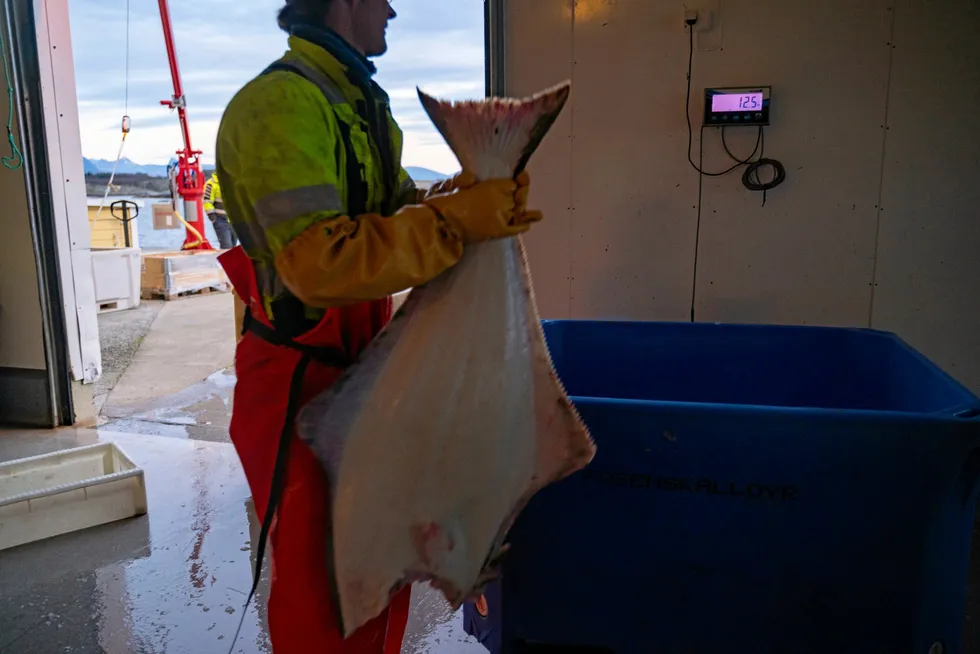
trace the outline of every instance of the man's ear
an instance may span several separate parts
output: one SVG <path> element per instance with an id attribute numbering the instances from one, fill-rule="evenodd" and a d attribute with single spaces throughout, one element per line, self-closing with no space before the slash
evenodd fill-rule
<path id="1" fill-rule="evenodd" d="M 355 11 L 363 0 L 332 0 L 327 6 L 325 18 L 327 25 L 337 31 L 341 31 L 336 28 L 342 26 L 349 27 Z"/>

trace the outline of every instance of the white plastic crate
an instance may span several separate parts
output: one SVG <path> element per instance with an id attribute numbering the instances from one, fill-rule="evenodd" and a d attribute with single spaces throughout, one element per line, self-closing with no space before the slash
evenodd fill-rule
<path id="1" fill-rule="evenodd" d="M 147 507 L 144 473 L 114 443 L 104 443 L 0 463 L 0 550 L 90 527 L 145 514 Z"/>
<path id="2" fill-rule="evenodd" d="M 140 304 L 140 285 L 142 258 L 140 248 L 97 249 L 92 248 L 91 257 L 96 298 L 100 313 L 138 308 Z"/>

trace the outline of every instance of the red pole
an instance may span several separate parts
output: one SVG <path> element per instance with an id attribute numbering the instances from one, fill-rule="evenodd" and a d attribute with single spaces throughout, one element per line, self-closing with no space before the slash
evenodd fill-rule
<path id="1" fill-rule="evenodd" d="M 184 210 L 185 218 L 200 234 L 200 240 L 190 229 L 186 229 L 186 237 L 182 249 L 213 250 L 205 235 L 205 218 L 203 208 L 204 176 L 200 161 L 201 151 L 193 150 L 186 114 L 186 102 L 183 92 L 177 60 L 170 14 L 167 0 L 158 0 L 159 8 L 174 90 L 174 96 L 169 100 L 161 101 L 161 104 L 177 110 L 183 138 L 184 148 L 176 152 L 178 159 L 178 177 L 177 184 L 180 197 L 185 201 L 185 205 L 192 203 L 195 208 L 194 215 L 188 215 L 188 211 Z"/>

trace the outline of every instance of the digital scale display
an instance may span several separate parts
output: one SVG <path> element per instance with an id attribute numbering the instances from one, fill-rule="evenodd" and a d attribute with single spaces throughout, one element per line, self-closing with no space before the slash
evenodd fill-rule
<path id="1" fill-rule="evenodd" d="M 736 94 L 717 94 L 712 97 L 712 113 L 723 112 L 756 111 L 761 110 L 763 103 L 763 95 L 760 91 L 759 93 Z"/>
<path id="2" fill-rule="evenodd" d="M 708 126 L 741 125 L 756 126 L 769 124 L 769 111 L 771 87 L 747 87 L 743 88 L 705 88 L 704 125 Z"/>

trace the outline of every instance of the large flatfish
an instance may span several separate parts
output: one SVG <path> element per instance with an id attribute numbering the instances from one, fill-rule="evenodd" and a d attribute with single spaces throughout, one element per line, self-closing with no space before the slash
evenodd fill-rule
<path id="1" fill-rule="evenodd" d="M 331 484 L 330 565 L 342 630 L 347 636 L 384 609 L 393 593 L 411 582 L 424 580 L 440 590 L 455 609 L 493 579 L 509 527 L 530 498 L 542 488 L 586 466 L 594 456 L 594 443 L 556 376 L 540 324 L 528 265 L 519 236 L 468 246 L 459 264 L 423 286 L 414 288 L 393 319 L 338 382 L 306 406 L 299 419 L 300 432 L 325 467 Z M 437 100 L 419 91 L 422 105 L 465 169 L 481 180 L 513 177 L 521 172 L 564 106 L 571 89 L 567 82 L 525 99 L 495 98 L 454 103 Z"/>

